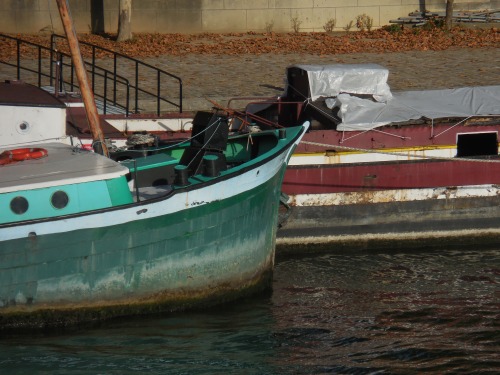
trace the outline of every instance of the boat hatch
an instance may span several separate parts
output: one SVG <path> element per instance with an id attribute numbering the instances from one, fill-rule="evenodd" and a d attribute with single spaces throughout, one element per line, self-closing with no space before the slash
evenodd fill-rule
<path id="1" fill-rule="evenodd" d="M 479 133 L 467 133 L 457 134 L 457 157 L 485 156 L 486 155 L 498 155 L 498 132 L 481 132 Z"/>

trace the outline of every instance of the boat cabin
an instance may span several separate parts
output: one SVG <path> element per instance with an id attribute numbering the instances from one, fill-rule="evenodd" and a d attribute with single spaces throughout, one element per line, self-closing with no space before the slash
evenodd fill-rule
<path id="1" fill-rule="evenodd" d="M 0 83 L 0 147 L 17 147 L 22 145 L 43 142 L 60 140 L 66 138 L 66 105 L 60 100 L 48 92 L 40 88 L 18 81 L 6 81 Z"/>
<path id="2" fill-rule="evenodd" d="M 100 155 L 60 143 L 39 144 L 37 150 L 44 150 L 46 155 L 38 159 L 33 159 L 14 162 L 1 166 L 0 193 L 0 208 L 3 213 L 1 219 L 1 223 L 15 222 L 74 214 L 92 210 L 108 208 L 134 202 L 127 181 L 128 168 Z M 0 148 L 0 154 L 7 150 Z"/>

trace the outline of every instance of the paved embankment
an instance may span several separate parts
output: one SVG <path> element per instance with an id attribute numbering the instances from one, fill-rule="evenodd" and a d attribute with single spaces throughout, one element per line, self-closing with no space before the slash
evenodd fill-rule
<path id="1" fill-rule="evenodd" d="M 235 97 L 264 96 L 274 96 L 282 92 L 276 89 L 283 87 L 284 73 L 287 66 L 297 64 L 377 63 L 389 69 L 389 85 L 393 91 L 448 88 L 466 86 L 500 85 L 500 45 L 499 48 L 461 49 L 453 49 L 442 51 L 419 51 L 375 54 L 371 53 L 360 53 L 341 55 L 328 55 L 322 56 L 314 55 L 278 54 L 226 56 L 208 55 L 189 55 L 180 57 L 164 56 L 145 60 L 151 64 L 177 75 L 183 79 L 185 110 L 211 109 L 212 104 L 205 99 L 208 98 L 225 104 L 228 98 Z"/>
<path id="2" fill-rule="evenodd" d="M 234 97 L 277 96 L 282 92 L 285 68 L 293 64 L 331 64 L 376 63 L 389 68 L 389 85 L 393 91 L 448 88 L 464 86 L 500 85 L 500 46 L 496 48 L 456 48 L 440 51 L 429 51 L 337 54 L 333 55 L 289 54 L 280 53 L 254 55 L 250 54 L 232 55 L 191 54 L 180 56 L 162 55 L 158 57 L 143 59 L 148 63 L 180 77 L 183 82 L 184 111 L 191 111 L 209 109 L 213 106 L 207 99 L 215 100 L 221 104 L 226 104 L 228 99 Z M 119 67 L 119 74 L 135 82 L 135 64 L 124 64 Z M 140 76 L 141 84 L 146 84 L 152 92 L 156 91 L 156 75 L 144 73 Z M 0 80 L 11 79 L 15 76 L 15 69 L 0 64 Z M 152 110 L 156 109 L 154 101 L 140 103 L 141 108 Z M 97 64 L 112 68 L 112 60 L 98 60 Z M 174 90 L 169 96 L 178 98 L 178 91 Z M 31 63 L 35 69 L 36 62 L 32 59 Z"/>

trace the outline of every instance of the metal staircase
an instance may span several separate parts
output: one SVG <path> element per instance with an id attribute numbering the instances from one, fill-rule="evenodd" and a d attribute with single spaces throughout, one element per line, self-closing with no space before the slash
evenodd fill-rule
<path id="1" fill-rule="evenodd" d="M 99 111 L 104 114 L 133 114 L 152 112 L 159 116 L 166 112 L 177 112 L 182 113 L 182 79 L 170 73 L 134 58 L 87 42 L 80 42 L 80 46 L 84 55 L 89 57 L 84 60 Z M 50 91 L 56 95 L 60 93 L 74 93 L 79 91 L 74 69 L 69 52 L 63 52 L 68 50 L 65 37 L 57 34 L 52 34 L 49 47 L 37 44 L 12 36 L 0 34 L 0 43 L 14 43 L 16 52 L 15 58 L 8 60 L 0 60 L 0 76 L 4 79 L 15 79 L 24 81 Z M 151 80 L 156 85 L 150 85 Z"/>

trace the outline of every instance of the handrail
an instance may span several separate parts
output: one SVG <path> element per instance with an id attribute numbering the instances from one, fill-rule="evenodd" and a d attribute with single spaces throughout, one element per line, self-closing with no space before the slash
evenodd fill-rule
<path id="1" fill-rule="evenodd" d="M 42 74 L 41 69 L 41 64 L 42 50 L 50 50 L 47 47 L 17 38 L 6 35 L 0 33 L 0 37 L 16 41 L 16 64 L 8 63 L 10 62 L 0 60 L 0 63 L 3 63 L 5 65 L 11 66 L 16 68 L 16 79 L 20 80 L 21 76 L 21 72 L 22 68 L 20 63 L 21 61 L 21 57 L 20 48 L 22 43 L 32 46 L 37 48 L 38 52 L 38 70 L 33 70 L 29 68 L 23 68 L 33 73 L 38 73 L 38 86 L 41 86 L 41 77 L 44 76 L 48 77 L 48 75 Z"/>
<path id="2" fill-rule="evenodd" d="M 108 102 L 111 102 L 113 106 L 123 109 L 125 112 L 126 116 L 129 116 L 130 110 L 130 84 L 128 79 L 119 75 L 115 75 L 109 70 L 96 66 L 94 68 L 94 72 L 92 76 L 92 84 L 94 95 L 98 98 L 102 99 L 103 103 L 103 113 L 106 115 Z M 75 81 L 74 68 L 73 63 L 69 54 L 60 52 L 57 52 L 57 59 L 53 60 L 59 67 L 60 75 L 63 76 L 64 66 L 70 69 L 70 81 L 59 80 L 60 90 L 63 91 L 63 84 L 66 83 L 70 86 L 69 91 L 74 91 L 74 88 L 79 88 L 79 85 Z M 124 96 L 125 104 L 120 104 L 116 99 L 116 90 L 117 84 L 123 86 L 126 92 Z M 97 92 L 95 88 L 95 77 L 99 77 L 103 79 L 102 93 Z M 112 101 L 109 99 L 107 94 L 109 81 L 112 81 L 115 94 Z M 52 87 L 53 64 L 49 65 L 51 69 L 50 80 Z M 69 59 L 69 63 L 64 62 L 65 57 Z"/>
<path id="3" fill-rule="evenodd" d="M 161 103 L 167 103 L 179 109 L 179 112 L 182 113 L 183 109 L 182 99 L 183 95 L 183 87 L 182 78 L 139 60 L 121 53 L 90 43 L 79 41 L 80 45 L 91 47 L 91 61 L 90 66 L 92 67 L 91 74 L 93 83 L 94 68 L 97 67 L 96 62 L 96 52 L 99 51 L 105 52 L 113 56 L 113 74 L 117 76 L 117 62 L 119 57 L 134 63 L 134 78 L 135 84 L 131 85 L 132 89 L 134 90 L 135 108 L 136 114 L 138 110 L 139 93 L 146 94 L 155 98 L 157 107 L 157 115 L 160 115 L 161 111 Z M 162 75 L 172 78 L 178 82 L 179 98 L 179 103 L 175 103 L 161 95 L 162 87 L 161 88 Z M 156 93 L 148 91 L 149 90 L 140 87 L 139 74 L 140 67 L 152 70 L 152 75 L 155 76 L 157 84 L 156 87 Z M 56 40 L 59 39 L 67 40 L 64 36 L 56 34 L 51 34 L 51 50 L 57 50 L 57 45 Z M 113 92 L 116 96 L 116 91 L 114 88 Z"/>
<path id="4" fill-rule="evenodd" d="M 70 85 L 70 91 L 79 86 L 74 81 L 74 70 L 73 63 L 64 63 L 64 57 L 71 59 L 70 54 L 55 51 L 51 48 L 24 40 L 20 38 L 14 37 L 0 33 L 0 38 L 4 38 L 16 41 L 16 63 L 0 60 L 2 64 L 16 68 L 16 79 L 21 81 L 21 72 L 24 71 L 37 74 L 37 86 L 42 88 L 42 79 L 45 78 L 49 79 L 49 85 L 54 87 L 59 84 L 59 90 L 63 90 L 63 85 L 67 84 Z M 97 66 L 93 68 L 92 82 L 95 90 L 94 80 L 96 76 L 104 79 L 103 89 L 104 93 L 102 95 L 94 90 L 94 95 L 103 100 L 103 111 L 106 115 L 108 100 L 107 95 L 107 89 L 109 80 L 113 81 L 115 96 L 117 85 L 124 86 L 126 91 L 125 98 L 125 104 L 120 104 L 115 100 L 113 100 L 113 105 L 123 109 L 128 117 L 130 110 L 129 100 L 130 94 L 130 84 L 127 79 L 108 70 Z M 28 66 L 22 66 L 21 61 L 21 45 L 28 45 L 37 49 L 38 53 L 37 58 L 38 62 L 36 70 Z M 42 51 L 46 52 L 49 57 L 49 73 L 44 72 L 42 68 Z M 63 76 L 64 67 L 69 67 L 70 71 L 70 81 L 64 80 Z M 54 70 L 53 65 L 59 65 L 59 82 L 55 82 Z M 98 72 L 94 72 L 97 68 Z"/>
<path id="5" fill-rule="evenodd" d="M 183 110 L 182 98 L 183 92 L 182 79 L 159 68 L 123 54 L 85 42 L 79 43 L 92 48 L 92 62 L 86 61 L 87 70 L 91 78 L 92 87 L 95 97 L 103 99 L 105 112 L 108 102 L 125 110 L 127 117 L 130 110 L 130 88 L 134 93 L 134 112 L 139 113 L 139 94 L 148 95 L 156 100 L 156 114 L 161 115 L 162 104 L 166 103 L 178 109 L 181 114 Z M 0 60 L 2 64 L 15 67 L 17 71 L 17 80 L 21 79 L 21 70 L 37 74 L 38 80 L 37 85 L 41 87 L 43 78 L 49 78 L 49 85 L 53 86 L 55 78 L 54 64 L 60 64 L 61 69 L 69 67 L 70 78 L 65 82 L 62 77 L 59 83 L 62 89 L 62 84 L 69 84 L 71 88 L 78 87 L 74 82 L 74 71 L 72 63 L 64 63 L 65 56 L 70 59 L 70 55 L 57 50 L 56 39 L 65 37 L 55 34 L 51 35 L 51 47 L 47 47 L 18 38 L 0 33 L 0 38 L 6 38 L 16 41 L 17 46 L 16 55 L 16 64 Z M 38 49 L 38 66 L 37 70 L 21 65 L 21 45 L 28 45 Z M 162 85 L 162 80 L 164 76 L 174 79 L 178 84 L 179 99 L 178 103 L 160 94 L 166 89 Z M 143 88 L 139 79 L 139 68 L 152 70 L 151 76 L 156 78 L 156 93 Z M 99 50 L 113 55 L 113 69 L 109 70 L 96 65 L 96 54 Z M 118 57 L 134 63 L 134 77 L 126 77 L 122 74 L 117 74 L 118 68 Z M 125 104 L 118 104 L 117 94 L 119 86 L 125 86 Z M 42 53 L 47 53 L 50 62 L 48 72 L 42 71 Z M 104 94 L 96 92 L 96 82 L 98 77 L 104 78 Z M 108 83 L 111 79 L 113 88 L 108 92 Z M 134 85 L 130 84 L 130 79 L 134 80 Z"/>

